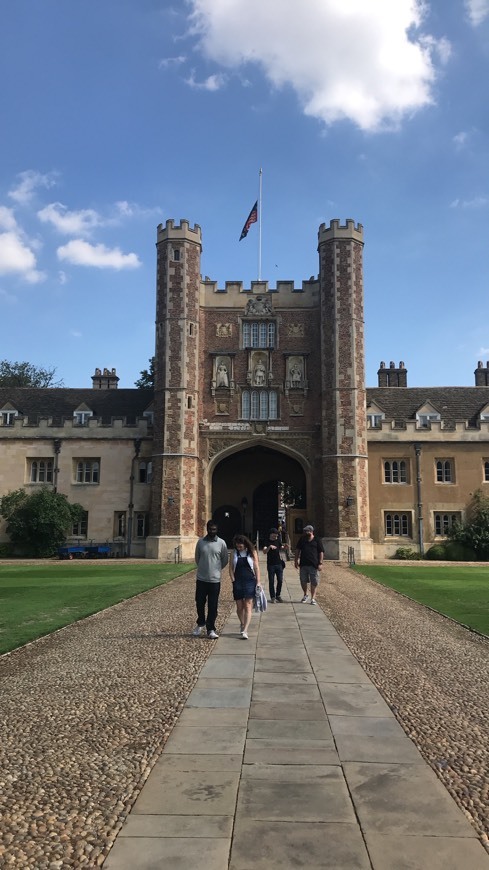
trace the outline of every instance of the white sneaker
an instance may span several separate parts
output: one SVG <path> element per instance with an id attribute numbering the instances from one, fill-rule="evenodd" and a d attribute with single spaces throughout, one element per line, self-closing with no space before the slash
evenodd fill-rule
<path id="1" fill-rule="evenodd" d="M 196 625 L 192 632 L 193 635 L 196 636 L 200 636 L 203 631 L 205 630 L 205 626 L 202 626 Z"/>
<path id="2" fill-rule="evenodd" d="M 220 636 L 213 630 L 212 630 L 207 633 L 207 637 L 211 639 L 216 639 Z"/>
<path id="3" fill-rule="evenodd" d="M 242 631 L 241 634 L 242 639 L 244 639 L 248 640 L 248 633 L 246 631 Z"/>
<path id="4" fill-rule="evenodd" d="M 312 597 L 310 604 L 312 605 L 316 605 L 317 603 L 315 599 L 313 598 Z"/>
<path id="5" fill-rule="evenodd" d="M 308 594 L 304 594 L 303 598 L 301 599 L 301 603 L 303 603 L 307 602 L 308 598 Z"/>

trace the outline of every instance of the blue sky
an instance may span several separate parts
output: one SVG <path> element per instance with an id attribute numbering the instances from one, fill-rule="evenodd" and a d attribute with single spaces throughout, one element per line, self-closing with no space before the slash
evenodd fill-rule
<path id="1" fill-rule="evenodd" d="M 239 243 L 240 230 L 258 194 L 258 171 L 263 166 L 262 279 L 301 281 L 317 274 L 317 229 L 324 220 L 352 218 L 364 225 L 367 383 L 376 386 L 379 361 L 405 361 L 410 386 L 473 384 L 476 361 L 489 359 L 489 101 L 489 0 L 304 0 L 178 0 L 17 0 L 3 4 L 0 36 L 1 118 L 0 207 L 0 359 L 23 360 L 55 369 L 67 387 L 90 386 L 95 367 L 116 367 L 122 387 L 131 387 L 154 350 L 156 225 L 170 218 L 201 224 L 203 235 L 202 273 L 219 282 L 257 279 L 257 226 Z"/>

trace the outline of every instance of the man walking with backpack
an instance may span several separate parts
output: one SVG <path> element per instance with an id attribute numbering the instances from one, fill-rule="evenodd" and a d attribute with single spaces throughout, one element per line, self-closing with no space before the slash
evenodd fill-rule
<path id="1" fill-rule="evenodd" d="M 301 586 L 304 594 L 301 603 L 308 602 L 308 583 L 310 583 L 311 595 L 311 604 L 316 606 L 316 601 L 315 597 L 317 586 L 319 582 L 319 573 L 322 567 L 324 555 L 324 549 L 321 541 L 314 536 L 314 529 L 312 525 L 308 524 L 303 529 L 304 534 L 299 540 L 296 547 L 294 564 L 296 569 L 299 569 L 299 574 Z"/>

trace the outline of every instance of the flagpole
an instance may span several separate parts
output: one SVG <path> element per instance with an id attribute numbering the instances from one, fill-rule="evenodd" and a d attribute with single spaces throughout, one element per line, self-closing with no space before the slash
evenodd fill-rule
<path id="1" fill-rule="evenodd" d="M 260 168 L 259 175 L 259 206 L 258 210 L 259 224 L 259 240 L 258 263 L 258 281 L 261 281 L 261 272 L 262 250 L 262 168 Z"/>

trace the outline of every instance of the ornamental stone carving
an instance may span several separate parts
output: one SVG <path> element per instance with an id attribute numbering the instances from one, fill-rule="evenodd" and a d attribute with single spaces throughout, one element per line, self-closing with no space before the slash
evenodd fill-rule
<path id="1" fill-rule="evenodd" d="M 266 297 L 258 296 L 249 300 L 245 308 L 245 316 L 269 316 L 272 312 L 272 308 L 270 299 Z"/>
<path id="2" fill-rule="evenodd" d="M 217 323 L 216 328 L 216 336 L 221 337 L 232 337 L 232 323 Z"/>
<path id="3" fill-rule="evenodd" d="M 300 337 L 298 338 L 304 337 L 304 324 L 300 323 L 292 323 L 287 326 L 287 336 L 290 337 Z"/>

